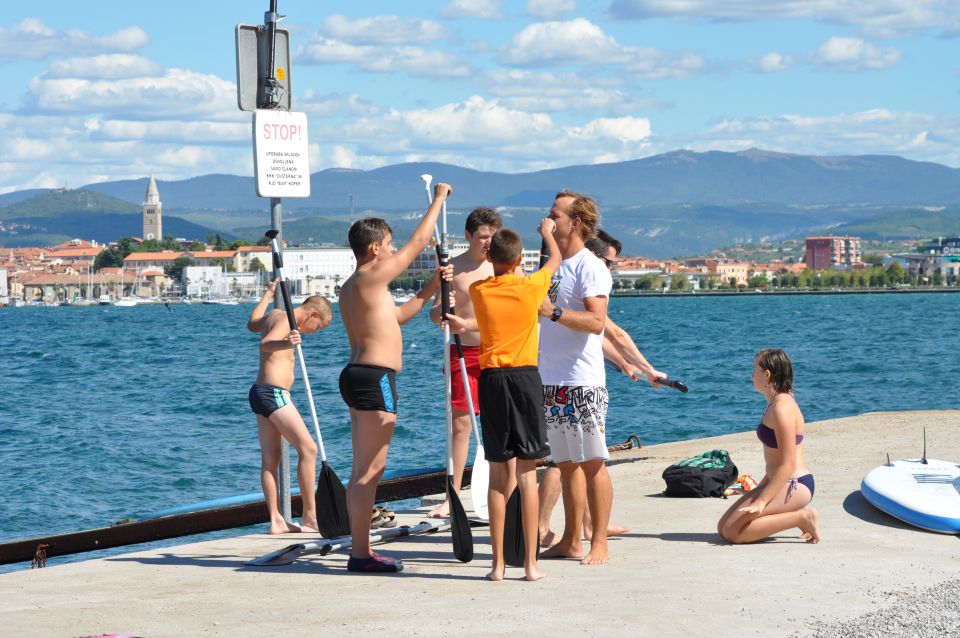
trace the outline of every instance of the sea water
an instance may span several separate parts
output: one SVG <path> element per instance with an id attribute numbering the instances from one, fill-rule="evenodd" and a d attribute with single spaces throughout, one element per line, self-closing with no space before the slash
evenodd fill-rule
<path id="1" fill-rule="evenodd" d="M 33 307 L 0 309 L 0 477 L 0 542 L 98 527 L 189 503 L 259 491 L 257 425 L 245 398 L 258 369 L 257 336 L 244 328 L 251 306 L 158 305 L 131 307 Z M 608 369 L 608 444 L 620 443 L 633 433 L 649 444 L 746 431 L 755 428 L 764 407 L 764 398 L 753 390 L 750 378 L 753 353 L 764 347 L 784 347 L 794 362 L 796 397 L 809 422 L 875 411 L 958 408 L 956 381 L 960 376 L 960 293 L 780 296 L 748 294 L 726 296 L 613 298 L 609 316 L 630 333 L 651 364 L 690 386 L 689 394 L 654 388 Z M 399 415 L 387 469 L 436 468 L 445 464 L 441 333 L 423 313 L 404 327 L 404 369 L 398 377 Z M 349 353 L 344 329 L 336 311 L 333 323 L 324 331 L 304 336 L 304 353 L 329 461 L 343 481 L 350 475 L 350 418 L 337 390 L 337 379 Z M 291 394 L 309 424 L 309 412 L 299 374 Z"/>

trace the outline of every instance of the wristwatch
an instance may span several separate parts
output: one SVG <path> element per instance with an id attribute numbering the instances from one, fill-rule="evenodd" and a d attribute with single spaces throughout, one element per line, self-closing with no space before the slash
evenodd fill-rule
<path id="1" fill-rule="evenodd" d="M 562 314 L 563 310 L 559 307 L 555 307 L 551 314 L 550 318 L 552 322 L 557 322 L 560 318 Z"/>

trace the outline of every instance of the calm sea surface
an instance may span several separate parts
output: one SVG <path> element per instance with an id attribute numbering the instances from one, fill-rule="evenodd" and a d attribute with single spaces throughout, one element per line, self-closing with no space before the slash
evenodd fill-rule
<path id="1" fill-rule="evenodd" d="M 92 528 L 188 503 L 259 491 L 257 426 L 245 399 L 257 367 L 257 336 L 244 330 L 250 306 L 163 305 L 130 307 L 0 308 L 0 469 L 0 541 Z M 647 444 L 753 430 L 763 408 L 763 398 L 751 388 L 752 354 L 764 347 L 783 347 L 794 360 L 797 398 L 809 421 L 834 418 L 870 411 L 958 408 L 956 381 L 960 376 L 960 294 L 931 293 L 902 295 L 768 296 L 625 298 L 611 301 L 611 318 L 628 330 L 654 366 L 689 384 L 689 395 L 650 387 L 609 371 L 608 444 L 619 443 L 635 432 Z M 399 419 L 387 469 L 435 467 L 444 465 L 441 335 L 423 313 L 404 328 L 405 366 L 399 377 Z M 327 330 L 304 337 L 304 349 L 329 460 L 343 480 L 350 474 L 350 417 L 335 388 L 349 350 L 338 316 Z M 304 391 L 298 379 L 293 398 L 309 420 Z"/>

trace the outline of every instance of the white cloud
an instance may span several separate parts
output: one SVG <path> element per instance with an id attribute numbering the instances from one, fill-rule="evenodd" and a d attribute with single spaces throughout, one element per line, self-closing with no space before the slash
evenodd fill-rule
<path id="1" fill-rule="evenodd" d="M 319 37 L 303 46 L 297 51 L 296 58 L 300 64 L 331 64 L 336 63 L 353 64 L 366 71 L 384 73 L 405 72 L 415 76 L 430 77 L 462 77 L 470 74 L 469 65 L 452 54 L 441 50 L 429 50 L 418 47 L 406 46 L 393 47 L 357 46 L 323 37 Z"/>
<path id="2" fill-rule="evenodd" d="M 533 17 L 540 19 L 547 19 L 554 18 L 564 13 L 572 12 L 576 10 L 576 0 L 528 0 L 526 7 L 526 12 Z"/>
<path id="3" fill-rule="evenodd" d="M 440 11 L 442 16 L 449 19 L 464 18 L 501 19 L 501 0 L 453 0 Z"/>
<path id="4" fill-rule="evenodd" d="M 885 0 L 881 2 L 866 0 L 763 0 L 726 0 L 719 2 L 712 0 L 612 0 L 608 11 L 613 17 L 623 19 L 645 19 L 661 17 L 704 19 L 719 21 L 745 21 L 799 19 L 860 27 L 874 35 L 889 36 L 924 30 L 937 31 L 955 29 L 960 21 L 960 4 L 946 0 Z"/>
<path id="5" fill-rule="evenodd" d="M 91 134 L 91 139 L 135 140 L 148 141 L 152 143 L 169 142 L 198 144 L 203 143 L 222 144 L 235 143 L 249 143 L 251 138 L 250 124 L 247 116 L 237 113 L 238 122 L 185 121 L 179 120 L 145 121 L 119 120 L 87 121 L 86 125 Z"/>
<path id="6" fill-rule="evenodd" d="M 682 79 L 692 77 L 705 69 L 705 62 L 702 56 L 688 51 L 680 52 L 669 52 L 651 48 L 635 47 L 629 47 L 632 58 L 625 68 L 637 78 L 649 80 L 672 79 Z"/>
<path id="7" fill-rule="evenodd" d="M 819 46 L 811 56 L 811 60 L 822 69 L 854 72 L 864 70 L 882 70 L 890 67 L 898 63 L 902 56 L 899 50 L 892 48 L 884 48 L 878 47 L 858 38 L 850 37 L 831 37 Z"/>
<path id="8" fill-rule="evenodd" d="M 568 64 L 602 62 L 625 62 L 628 58 L 622 46 L 612 37 L 604 33 L 601 28 L 584 18 L 577 18 L 570 21 L 555 21 L 536 23 L 528 26 L 514 36 L 512 42 L 501 50 L 499 60 L 505 63 L 520 66 L 526 66 L 550 64 Z"/>
<path id="9" fill-rule="evenodd" d="M 9 29 L 0 27 L 0 60 L 25 59 L 41 60 L 48 57 L 93 55 L 102 53 L 123 52 L 131 52 L 141 48 L 150 42 L 146 32 L 137 26 L 120 30 L 106 36 L 98 36 L 78 30 L 58 31 L 51 29 L 37 19 L 28 19 Z"/>
<path id="10" fill-rule="evenodd" d="M 401 44 L 422 44 L 439 40 L 447 34 L 445 28 L 437 22 L 410 18 L 403 18 L 393 15 L 377 16 L 352 20 L 342 15 L 336 14 L 327 17 L 324 21 L 322 31 L 331 38 L 358 44 L 396 45 Z"/>
<path id="11" fill-rule="evenodd" d="M 790 68 L 794 65 L 795 61 L 793 56 L 777 52 L 771 52 L 754 59 L 748 60 L 747 64 L 755 70 L 764 73 L 773 73 L 783 71 Z"/>
<path id="12" fill-rule="evenodd" d="M 514 69 L 500 69 L 489 72 L 482 80 L 491 96 L 498 97 L 503 106 L 524 111 L 553 112 L 566 111 L 570 112 L 597 111 L 619 114 L 626 114 L 649 108 L 663 108 L 663 104 L 651 99 L 639 98 L 622 89 L 623 83 L 620 79 L 601 76 L 587 78 L 574 74 L 562 74 Z"/>
<path id="13" fill-rule="evenodd" d="M 349 94 L 330 93 L 322 95 L 316 94 L 312 89 L 308 89 L 296 102 L 297 109 L 315 117 L 330 117 L 360 115 L 371 115 L 379 112 L 380 108 L 375 104 L 355 93 Z"/>
<path id="14" fill-rule="evenodd" d="M 178 69 L 169 69 L 161 77 L 146 77 L 128 78 L 121 82 L 75 78 L 55 78 L 37 77 L 30 80 L 28 100 L 31 106 L 40 111 L 66 113 L 130 113 L 142 118 L 184 115 L 234 119 L 237 111 L 235 84 L 214 76 Z"/>
<path id="15" fill-rule="evenodd" d="M 557 123 L 546 113 L 533 113 L 506 107 L 500 101 L 474 96 L 463 102 L 448 104 L 432 109 L 392 110 L 373 118 L 361 118 L 344 127 L 331 127 L 320 134 L 335 145 L 351 149 L 351 166 L 367 155 L 382 157 L 387 164 L 399 161 L 451 161 L 458 164 L 486 170 L 532 170 L 536 167 L 559 166 L 575 163 L 593 163 L 602 157 L 624 159 L 635 157 L 648 147 L 651 128 L 649 119 L 636 117 L 600 118 L 579 125 Z"/>
<path id="16" fill-rule="evenodd" d="M 45 75 L 49 78 L 121 79 L 150 76 L 155 77 L 163 75 L 163 68 L 158 64 L 142 56 L 130 54 L 104 54 L 99 56 L 69 58 L 61 60 L 55 60 L 51 62 Z"/>
<path id="17" fill-rule="evenodd" d="M 689 52 L 674 53 L 647 47 L 621 45 L 616 39 L 608 35 L 597 25 L 584 18 L 577 18 L 569 21 L 549 21 L 529 25 L 514 36 L 512 42 L 502 48 L 498 57 L 502 63 L 517 66 L 578 65 L 600 65 L 606 70 L 610 65 L 621 64 L 636 78 L 649 80 L 690 77 L 704 68 L 703 56 Z"/>

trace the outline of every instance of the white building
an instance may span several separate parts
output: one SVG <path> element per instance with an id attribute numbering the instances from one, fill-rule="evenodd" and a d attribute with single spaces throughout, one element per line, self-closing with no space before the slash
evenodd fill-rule
<path id="1" fill-rule="evenodd" d="M 340 283 L 352 275 L 356 268 L 356 259 L 349 247 L 288 247 L 283 250 L 283 270 L 285 278 L 288 282 L 291 294 L 318 294 L 333 295 L 337 294 Z M 267 264 L 268 269 L 273 264 Z"/>
<path id="2" fill-rule="evenodd" d="M 0 305 L 5 305 L 9 302 L 8 279 L 8 274 L 6 269 L 0 269 Z"/>

